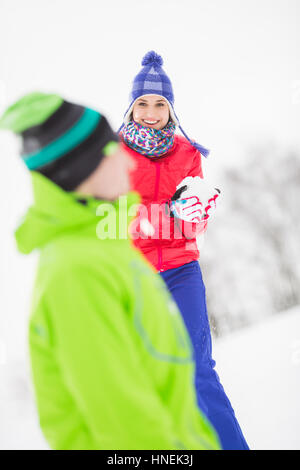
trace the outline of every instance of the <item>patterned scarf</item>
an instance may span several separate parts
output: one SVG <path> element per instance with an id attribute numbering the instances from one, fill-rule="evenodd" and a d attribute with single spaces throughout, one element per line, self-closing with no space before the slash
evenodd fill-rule
<path id="1" fill-rule="evenodd" d="M 145 127 L 139 124 L 134 121 L 130 121 L 121 131 L 124 142 L 132 149 L 141 154 L 150 157 L 158 157 L 168 152 L 172 147 L 174 143 L 174 138 L 176 125 L 171 121 L 161 130 L 157 130 L 153 128 Z"/>

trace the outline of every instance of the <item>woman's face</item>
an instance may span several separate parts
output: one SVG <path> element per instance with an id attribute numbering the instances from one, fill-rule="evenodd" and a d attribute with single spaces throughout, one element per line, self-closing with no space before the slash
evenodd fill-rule
<path id="1" fill-rule="evenodd" d="M 163 129 L 167 124 L 169 120 L 169 107 L 167 102 L 162 96 L 158 95 L 145 95 L 138 99 L 134 103 L 132 115 L 134 121 L 139 124 L 145 127 L 155 128 L 153 129 L 159 130 Z"/>

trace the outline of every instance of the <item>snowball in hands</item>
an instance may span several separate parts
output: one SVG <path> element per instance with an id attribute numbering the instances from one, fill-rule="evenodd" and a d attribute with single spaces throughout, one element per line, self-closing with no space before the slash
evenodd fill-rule
<path id="1" fill-rule="evenodd" d="M 220 190 L 209 185 L 200 177 L 196 176 L 197 177 L 186 177 L 176 188 L 177 191 L 184 186 L 186 186 L 186 188 L 181 194 L 179 199 L 172 201 L 170 206 L 174 216 L 186 221 L 198 223 L 211 217 L 216 207 L 216 201 L 220 194 Z"/>

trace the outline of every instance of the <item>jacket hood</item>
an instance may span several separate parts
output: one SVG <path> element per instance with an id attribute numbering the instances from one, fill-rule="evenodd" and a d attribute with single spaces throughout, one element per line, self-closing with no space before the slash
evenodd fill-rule
<path id="1" fill-rule="evenodd" d="M 128 216 L 128 209 L 141 201 L 137 192 L 131 192 L 113 202 L 95 199 L 94 197 L 83 195 L 76 193 L 66 192 L 47 178 L 41 174 L 35 171 L 31 172 L 32 179 L 34 203 L 29 209 L 15 233 L 18 250 L 22 253 L 27 254 L 38 248 L 41 248 L 50 242 L 56 237 L 64 233 L 69 232 L 75 233 L 82 229 L 90 231 L 91 235 L 96 237 L 96 227 L 99 221 L 106 218 L 109 211 L 115 210 L 117 225 L 120 221 L 126 225 L 126 233 L 130 219 Z M 117 238 L 120 231 L 116 230 Z M 133 211 L 131 208 L 130 212 L 132 215 Z"/>

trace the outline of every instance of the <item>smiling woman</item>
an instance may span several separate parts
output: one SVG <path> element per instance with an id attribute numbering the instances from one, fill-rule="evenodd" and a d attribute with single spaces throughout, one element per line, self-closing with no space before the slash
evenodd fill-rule
<path id="1" fill-rule="evenodd" d="M 163 129 L 169 121 L 170 117 L 170 112 L 169 107 L 167 101 L 158 95 L 144 95 L 143 98 L 139 99 L 134 103 L 132 115 L 134 121 L 139 124 L 159 130 Z"/>
<path id="2" fill-rule="evenodd" d="M 142 69 L 134 79 L 130 97 L 131 101 L 124 117 L 120 135 L 124 147 L 130 154 L 136 163 L 136 168 L 131 175 L 132 189 L 140 193 L 143 204 L 150 216 L 149 221 L 153 228 L 152 235 L 141 233 L 144 214 L 140 209 L 132 234 L 135 246 L 139 249 L 163 279 L 179 308 L 190 336 L 194 348 L 195 366 L 195 384 L 199 407 L 212 423 L 218 433 L 223 449 L 246 450 L 248 446 L 237 421 L 234 412 L 214 369 L 215 363 L 212 358 L 212 346 L 210 328 L 206 307 L 205 290 L 200 267 L 198 262 L 199 252 L 196 237 L 206 230 L 207 222 L 204 218 L 201 207 L 211 207 L 208 201 L 215 200 L 218 195 L 214 196 L 215 188 L 210 188 L 207 200 L 201 181 L 203 177 L 201 160 L 203 156 L 208 156 L 209 151 L 187 137 L 180 125 L 174 109 L 174 96 L 171 81 L 162 68 L 163 60 L 156 52 L 150 50 L 142 60 Z M 170 202 L 179 199 L 182 192 L 188 189 L 187 181 L 200 181 L 199 197 L 192 193 L 188 199 L 185 192 L 181 201 L 186 210 L 189 204 L 189 216 L 180 217 Z M 185 137 L 176 134 L 177 125 Z M 155 215 L 157 207 L 162 208 L 160 215 Z M 178 197 L 178 188 L 182 191 Z"/>

